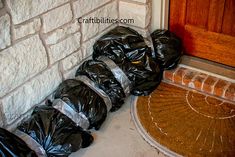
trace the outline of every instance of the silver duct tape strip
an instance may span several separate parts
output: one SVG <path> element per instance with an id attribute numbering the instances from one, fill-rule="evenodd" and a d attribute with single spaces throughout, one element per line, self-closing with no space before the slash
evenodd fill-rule
<path id="1" fill-rule="evenodd" d="M 46 151 L 44 149 L 41 145 L 30 136 L 27 134 L 17 129 L 14 133 L 16 135 L 24 141 L 29 147 L 31 149 L 35 152 L 38 157 L 47 157 Z"/>
<path id="2" fill-rule="evenodd" d="M 131 84 L 131 82 L 126 75 L 122 70 L 123 69 L 118 68 L 120 67 L 116 65 L 112 60 L 107 57 L 103 56 L 102 56 L 97 59 L 105 63 L 107 66 L 111 71 L 116 79 L 121 85 L 123 89 L 126 96 L 129 96 L 130 92 Z"/>
<path id="3" fill-rule="evenodd" d="M 107 94 L 101 89 L 96 86 L 95 83 L 86 76 L 84 75 L 78 75 L 80 76 L 76 77 L 76 79 L 82 82 L 88 86 L 101 97 L 104 101 L 106 105 L 107 109 L 107 111 L 110 111 L 111 107 L 112 109 L 112 104 L 111 100 Z"/>
<path id="4" fill-rule="evenodd" d="M 52 106 L 63 114 L 69 118 L 74 122 L 75 122 L 77 126 L 79 126 L 84 129 L 85 129 L 85 130 L 89 128 L 90 124 L 88 118 L 81 112 L 79 112 L 79 113 L 75 111 L 72 107 L 62 100 L 60 99 L 55 99 L 53 102 Z"/>

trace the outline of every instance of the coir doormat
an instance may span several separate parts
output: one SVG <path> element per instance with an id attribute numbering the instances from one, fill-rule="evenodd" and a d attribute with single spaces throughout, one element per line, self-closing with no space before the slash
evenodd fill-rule
<path id="1" fill-rule="evenodd" d="M 207 95 L 204 95 L 195 91 L 184 89 L 165 83 L 161 83 L 159 87 L 149 96 L 141 97 L 135 100 L 135 105 L 132 106 L 132 115 L 135 123 L 140 133 L 150 144 L 169 156 L 191 156 L 195 157 L 208 156 L 228 156 L 235 157 L 235 104 L 214 98 Z"/>

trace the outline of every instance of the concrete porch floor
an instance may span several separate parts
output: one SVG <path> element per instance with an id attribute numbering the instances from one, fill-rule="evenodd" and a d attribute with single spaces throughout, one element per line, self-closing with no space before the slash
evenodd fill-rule
<path id="1" fill-rule="evenodd" d="M 159 151 L 149 145 L 141 136 L 136 129 L 131 117 L 130 110 L 131 101 L 131 97 L 128 97 L 125 104 L 124 104 L 121 109 L 113 113 L 109 113 L 108 117 L 104 123 L 101 127 L 99 131 L 93 131 L 94 140 L 93 144 L 89 147 L 84 149 L 81 149 L 77 152 L 73 153 L 70 157 L 165 157 Z"/>

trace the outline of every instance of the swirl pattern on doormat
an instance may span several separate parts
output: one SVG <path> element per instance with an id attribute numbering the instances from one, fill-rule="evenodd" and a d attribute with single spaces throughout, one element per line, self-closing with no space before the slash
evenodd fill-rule
<path id="1" fill-rule="evenodd" d="M 165 83 L 161 83 L 159 87 L 149 96 L 141 97 L 138 98 L 135 111 L 137 116 L 133 118 L 140 123 L 146 132 L 141 134 L 148 134 L 151 138 L 151 140 L 155 140 L 159 144 L 163 146 L 163 148 L 167 148 L 166 151 L 171 151 L 184 156 L 198 156 L 196 157 L 205 156 L 235 156 L 235 104 L 231 102 L 226 102 L 207 95 L 202 94 L 192 90 L 188 90 Z"/>

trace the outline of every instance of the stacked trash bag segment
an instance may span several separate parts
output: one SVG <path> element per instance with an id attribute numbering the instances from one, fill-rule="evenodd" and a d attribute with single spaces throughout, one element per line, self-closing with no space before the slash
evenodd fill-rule
<path id="1" fill-rule="evenodd" d="M 49 100 L 42 106 L 36 107 L 33 112 L 30 119 L 18 126 L 15 132 L 11 133 L 4 129 L 0 129 L 0 155 L 3 157 L 59 157 L 67 157 L 73 152 L 77 151 L 81 148 L 88 147 L 94 139 L 89 131 L 91 129 L 99 130 L 106 118 L 108 113 L 118 110 L 124 103 L 125 98 L 131 94 L 136 96 L 145 95 L 149 95 L 158 86 L 161 81 L 164 69 L 171 69 L 175 67 L 179 61 L 182 54 L 182 48 L 180 39 L 167 30 L 156 30 L 151 34 L 151 38 L 154 50 L 147 46 L 143 37 L 138 33 L 130 28 L 118 26 L 100 38 L 93 46 L 93 59 L 86 61 L 78 68 L 74 79 L 70 79 L 63 81 L 55 92 L 53 101 Z"/>

